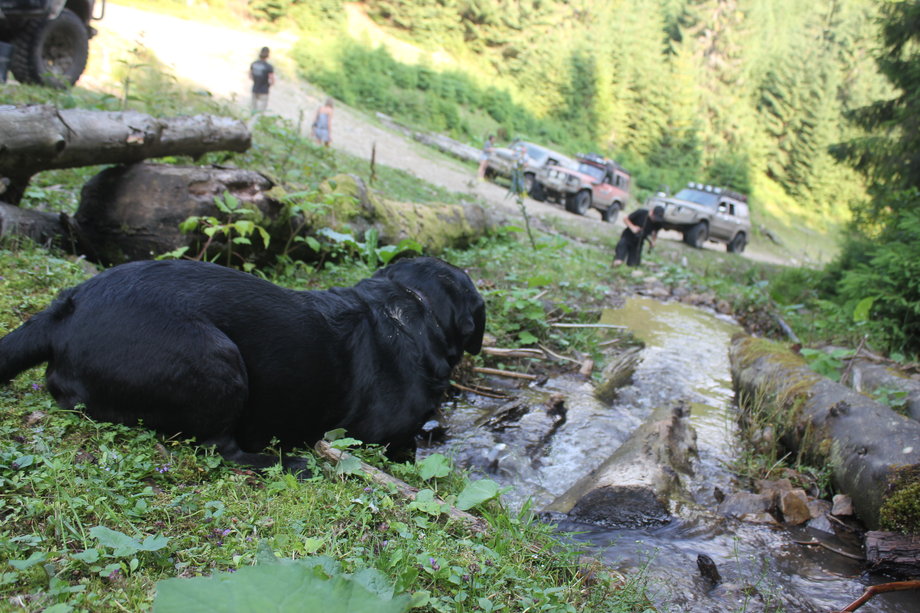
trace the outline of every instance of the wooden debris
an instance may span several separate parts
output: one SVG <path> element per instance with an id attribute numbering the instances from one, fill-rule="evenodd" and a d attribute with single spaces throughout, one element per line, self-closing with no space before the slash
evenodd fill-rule
<path id="1" fill-rule="evenodd" d="M 497 369 L 485 367 L 474 367 L 473 370 L 478 373 L 485 374 L 489 374 L 499 376 L 532 380 L 539 379 L 536 375 Z"/>
<path id="2" fill-rule="evenodd" d="M 864 592 L 862 596 L 843 609 L 835 613 L 850 613 L 858 609 L 876 595 L 895 591 L 914 590 L 920 590 L 920 580 L 913 580 L 911 581 L 903 581 L 881 584 L 868 587 Z"/>
<path id="3" fill-rule="evenodd" d="M 818 540 L 805 541 L 793 540 L 794 543 L 805 546 L 819 546 L 838 555 L 861 561 L 865 559 L 863 556 L 849 553 L 831 546 Z"/>
<path id="4" fill-rule="evenodd" d="M 920 575 L 920 535 L 909 535 L 896 532 L 878 531 L 871 531 L 866 533 L 865 537 L 866 559 L 873 569 L 885 572 L 893 572 L 910 575 Z"/>
<path id="5" fill-rule="evenodd" d="M 368 478 L 377 483 L 386 486 L 394 486 L 399 495 L 410 501 L 414 500 L 420 490 L 383 471 L 363 462 L 359 461 L 360 469 Z M 473 531 L 479 533 L 488 533 L 489 525 L 482 519 L 460 510 L 450 505 L 447 514 L 450 518 L 458 520 L 465 524 Z M 334 448 L 326 441 L 321 440 L 313 447 L 319 455 L 334 462 L 339 462 L 348 457 L 347 453 Z M 437 497 L 435 501 L 441 504 L 446 504 Z"/>

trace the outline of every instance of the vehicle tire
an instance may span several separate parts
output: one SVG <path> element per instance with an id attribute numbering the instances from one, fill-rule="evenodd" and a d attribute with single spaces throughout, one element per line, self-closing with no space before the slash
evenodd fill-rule
<path id="1" fill-rule="evenodd" d="M 535 181 L 535 177 L 533 173 L 524 173 L 524 178 L 523 185 L 525 194 L 531 194 L 533 186 Z"/>
<path id="2" fill-rule="evenodd" d="M 602 220 L 606 222 L 613 223 L 617 221 L 621 207 L 620 203 L 614 202 L 606 209 L 601 212 Z"/>
<path id="3" fill-rule="evenodd" d="M 583 215 L 587 212 L 591 205 L 591 195 L 589 191 L 584 190 L 566 198 L 566 210 L 579 215 Z"/>
<path id="4" fill-rule="evenodd" d="M 708 237 L 708 225 L 705 221 L 701 221 L 692 227 L 684 233 L 684 241 L 688 244 L 696 248 L 702 248 Z"/>
<path id="5" fill-rule="evenodd" d="M 538 181 L 534 180 L 530 189 L 530 196 L 534 199 L 541 202 L 545 201 L 547 198 L 543 185 Z"/>
<path id="6" fill-rule="evenodd" d="M 65 88 L 73 85 L 81 75 L 85 68 L 88 56 L 89 36 L 86 26 L 78 16 L 69 9 L 64 9 L 58 17 L 52 20 L 29 20 L 25 22 L 21 32 L 13 40 L 14 49 L 10 67 L 16 79 L 22 83 L 29 83 L 58 88 Z"/>
<path id="7" fill-rule="evenodd" d="M 730 253 L 742 253 L 746 246 L 746 237 L 743 232 L 739 232 L 727 245 L 727 251 Z"/>

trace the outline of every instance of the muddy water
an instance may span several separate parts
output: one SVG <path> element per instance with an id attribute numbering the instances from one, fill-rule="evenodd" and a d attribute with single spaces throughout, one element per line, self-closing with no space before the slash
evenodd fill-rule
<path id="1" fill-rule="evenodd" d="M 808 528 L 786 529 L 748 524 L 716 515 L 715 486 L 730 492 L 733 481 L 726 465 L 733 460 L 736 449 L 728 355 L 729 338 L 740 329 L 728 319 L 685 305 L 633 297 L 623 308 L 606 312 L 602 322 L 626 326 L 647 344 L 631 385 L 622 389 L 614 406 L 605 405 L 594 399 L 591 384 L 575 377 L 563 377 L 529 389 L 519 404 L 479 399 L 474 404 L 459 404 L 449 414 L 447 440 L 420 449 L 420 455 L 439 452 L 452 456 L 457 464 L 476 470 L 507 487 L 506 503 L 516 507 L 529 498 L 539 510 L 583 475 L 602 463 L 656 407 L 687 403 L 692 407 L 691 422 L 697 432 L 699 452 L 692 477 L 682 482 L 687 494 L 673 505 L 674 519 L 663 527 L 613 530 L 560 521 L 560 531 L 579 533 L 572 537 L 583 544 L 588 552 L 624 572 L 644 572 L 654 601 L 661 611 L 713 612 L 734 611 L 837 611 L 859 596 L 866 587 L 859 563 L 819 548 L 805 547 L 791 541 L 831 537 Z M 892 613 L 920 612 L 916 592 L 878 596 L 859 610 Z M 697 555 L 708 555 L 717 566 L 724 582 L 713 589 L 697 573 Z M 564 419 L 554 409 L 560 396 L 565 399 Z"/>

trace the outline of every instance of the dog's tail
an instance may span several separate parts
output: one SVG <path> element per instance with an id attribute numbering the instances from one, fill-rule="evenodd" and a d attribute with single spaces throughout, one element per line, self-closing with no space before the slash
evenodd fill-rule
<path id="1" fill-rule="evenodd" d="M 55 320 L 66 313 L 68 299 L 57 302 L 49 308 L 35 315 L 9 334 L 0 339 L 0 385 L 7 383 L 23 371 L 47 361 L 51 358 L 51 334 Z"/>

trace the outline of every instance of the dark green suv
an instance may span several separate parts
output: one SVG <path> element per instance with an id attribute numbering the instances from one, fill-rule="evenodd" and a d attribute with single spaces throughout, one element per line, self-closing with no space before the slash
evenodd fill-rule
<path id="1" fill-rule="evenodd" d="M 1 48 L 7 52 L 6 57 L 0 59 L 7 60 L 9 68 L 19 82 L 43 85 L 61 88 L 73 85 L 82 74 L 87 62 L 89 40 L 96 32 L 90 25 L 91 20 L 101 18 L 104 11 L 104 0 L 97 2 L 93 0 L 0 0 L 0 38 Z M 100 12 L 97 17 L 93 10 Z"/>

